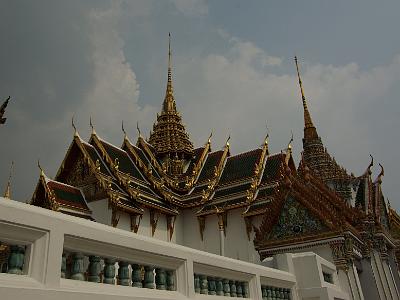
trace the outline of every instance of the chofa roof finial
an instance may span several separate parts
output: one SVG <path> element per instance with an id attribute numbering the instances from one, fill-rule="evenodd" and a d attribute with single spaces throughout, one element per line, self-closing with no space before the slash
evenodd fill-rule
<path id="1" fill-rule="evenodd" d="M 74 130 L 74 136 L 78 136 L 77 128 L 76 127 L 74 121 L 74 115 L 73 115 L 71 120 L 71 124 Z"/>
<path id="2" fill-rule="evenodd" d="M 11 199 L 11 182 L 13 169 L 14 165 L 14 161 L 11 162 L 11 166 L 10 168 L 8 180 L 4 194 L 4 198 Z"/>

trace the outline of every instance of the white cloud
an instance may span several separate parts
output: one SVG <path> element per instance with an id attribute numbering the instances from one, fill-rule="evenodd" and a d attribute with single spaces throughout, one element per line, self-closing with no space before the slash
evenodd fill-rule
<path id="1" fill-rule="evenodd" d="M 203 16 L 208 14 L 208 6 L 205 0 L 171 0 L 172 2 L 175 6 L 178 11 L 185 15 L 190 17 L 195 16 Z"/>
<path id="2" fill-rule="evenodd" d="M 285 147 L 290 137 L 290 130 L 294 129 L 296 141 L 295 150 L 298 154 L 302 148 L 301 143 L 303 132 L 303 115 L 299 89 L 294 64 L 290 61 L 293 72 L 284 72 L 281 58 L 273 57 L 252 43 L 231 38 L 231 48 L 225 54 L 218 53 L 186 60 L 184 64 L 176 64 L 176 79 L 180 87 L 176 90 L 178 105 L 181 98 L 185 100 L 183 117 L 188 124 L 191 135 L 197 144 L 203 143 L 211 129 L 215 130 L 214 138 L 216 147 L 221 147 L 229 133 L 232 135 L 231 145 L 234 153 L 255 147 L 262 143 L 266 121 L 271 131 L 271 151 L 279 151 Z M 338 162 L 358 174 L 364 167 L 362 158 L 368 164 L 368 152 L 380 152 L 374 143 L 377 123 L 372 121 L 375 115 L 364 112 L 364 108 L 379 107 L 378 100 L 384 98 L 396 84 L 400 83 L 400 61 L 398 57 L 388 65 L 361 71 L 356 63 L 339 66 L 312 64 L 301 62 L 302 78 L 311 113 L 317 128 L 331 154 L 337 157 Z M 262 61 L 268 61 L 264 69 Z"/>
<path id="3" fill-rule="evenodd" d="M 127 128 L 136 128 L 135 122 L 144 123 L 149 122 L 153 117 L 158 109 L 147 105 L 143 107 L 138 104 L 139 92 L 139 85 L 132 67 L 127 61 L 123 50 L 124 46 L 124 42 L 118 32 L 118 21 L 120 20 L 123 10 L 118 3 L 107 10 L 93 10 L 90 14 L 90 20 L 92 29 L 91 40 L 93 47 L 92 58 L 94 69 L 94 84 L 88 94 L 83 107 L 79 114 L 80 117 L 86 119 L 81 121 L 88 123 L 87 119 L 90 114 L 93 117 L 95 125 L 101 135 L 108 138 L 112 142 L 119 144 L 122 138 L 121 127 L 121 121 L 123 120 Z M 135 136 L 137 132 L 131 132 L 130 135 Z"/>

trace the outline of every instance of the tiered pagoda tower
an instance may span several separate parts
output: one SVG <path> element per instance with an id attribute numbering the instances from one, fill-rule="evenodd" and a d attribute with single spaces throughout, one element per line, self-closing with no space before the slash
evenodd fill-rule
<path id="1" fill-rule="evenodd" d="M 153 130 L 148 141 L 154 148 L 156 157 L 161 161 L 165 170 L 169 175 L 176 176 L 183 174 L 185 165 L 189 162 L 193 155 L 193 145 L 183 124 L 181 116 L 177 109 L 173 93 L 172 76 L 171 53 L 171 36 L 169 33 L 168 71 L 168 74 L 166 92 L 162 107 L 161 114 L 157 114 L 157 119 L 153 126 Z"/>
<path id="2" fill-rule="evenodd" d="M 303 158 L 304 162 L 314 175 L 320 179 L 331 188 L 340 194 L 344 199 L 348 200 L 351 196 L 351 191 L 349 185 L 353 177 L 347 174 L 346 170 L 338 164 L 330 155 L 327 151 L 322 142 L 313 123 L 307 104 L 300 75 L 297 57 L 295 57 L 295 60 L 298 78 L 301 94 L 304 113 L 304 126 L 303 149 Z"/>

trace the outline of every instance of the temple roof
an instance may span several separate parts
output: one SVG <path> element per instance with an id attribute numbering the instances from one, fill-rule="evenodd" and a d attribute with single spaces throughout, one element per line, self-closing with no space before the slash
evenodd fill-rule
<path id="1" fill-rule="evenodd" d="M 304 113 L 304 126 L 303 149 L 303 158 L 304 162 L 314 174 L 327 184 L 330 184 L 330 187 L 334 189 L 341 195 L 343 199 L 348 199 L 351 193 L 349 185 L 353 178 L 353 177 L 347 174 L 346 170 L 337 163 L 335 159 L 331 157 L 327 150 L 324 146 L 321 139 L 318 134 L 315 126 L 314 126 L 304 93 L 303 87 L 300 75 L 297 57 L 295 57 L 296 66 Z"/>
<path id="2" fill-rule="evenodd" d="M 80 189 L 73 186 L 50 179 L 42 171 L 35 191 L 30 204 L 47 208 L 67 214 L 91 220 L 94 220 L 91 216 L 91 211 L 88 206 L 84 195 Z"/>

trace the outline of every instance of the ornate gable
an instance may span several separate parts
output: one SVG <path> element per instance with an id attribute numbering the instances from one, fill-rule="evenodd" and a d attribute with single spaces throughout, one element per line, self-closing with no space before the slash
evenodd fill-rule
<path id="1" fill-rule="evenodd" d="M 323 222 L 312 215 L 312 213 L 303 205 L 299 202 L 295 200 L 292 196 L 288 196 L 285 201 L 279 217 L 277 223 L 273 227 L 270 233 L 267 234 L 267 239 L 271 240 L 280 239 L 285 239 L 293 237 L 298 237 L 302 235 L 312 235 L 320 233 L 329 230 L 329 228 L 323 224 Z"/>

